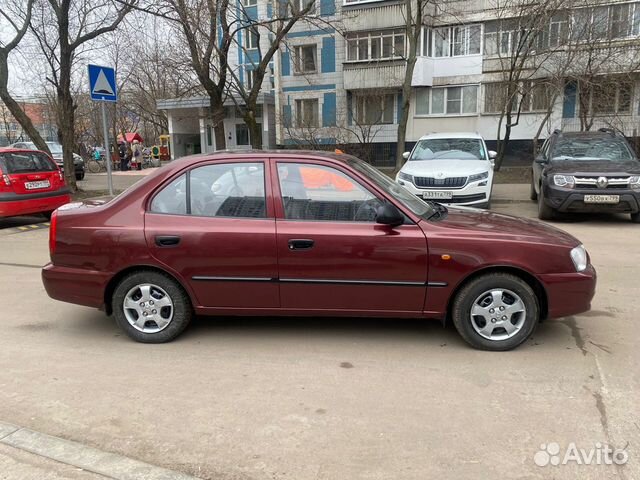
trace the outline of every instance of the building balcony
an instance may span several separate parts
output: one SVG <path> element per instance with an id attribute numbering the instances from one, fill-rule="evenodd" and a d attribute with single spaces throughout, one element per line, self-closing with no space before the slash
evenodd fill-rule
<path id="1" fill-rule="evenodd" d="M 433 86 L 434 82 L 434 78 L 442 77 L 469 77 L 482 74 L 482 55 L 469 55 L 463 56 L 433 58 L 429 57 L 418 57 L 416 63 L 412 80 L 412 86 Z M 463 83 L 476 80 L 468 78 L 465 79 L 460 79 L 458 83 Z"/>
<path id="2" fill-rule="evenodd" d="M 380 88 L 398 88 L 402 86 L 406 69 L 405 61 L 393 61 L 395 62 L 343 63 L 344 88 L 347 90 L 354 90 Z"/>

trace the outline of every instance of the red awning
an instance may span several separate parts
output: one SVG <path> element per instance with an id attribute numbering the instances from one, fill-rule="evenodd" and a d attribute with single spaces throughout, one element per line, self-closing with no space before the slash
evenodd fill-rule
<path id="1" fill-rule="evenodd" d="M 143 143 L 143 139 L 138 133 L 134 132 L 128 132 L 130 133 L 125 133 L 125 138 L 127 143 L 131 143 L 135 140 L 138 140 L 138 142 Z M 121 134 L 119 135 L 118 136 L 118 142 L 122 142 L 123 139 Z"/>

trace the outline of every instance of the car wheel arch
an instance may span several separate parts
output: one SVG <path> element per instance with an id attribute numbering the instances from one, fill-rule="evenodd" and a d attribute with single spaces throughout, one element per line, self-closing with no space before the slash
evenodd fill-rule
<path id="1" fill-rule="evenodd" d="M 540 310 L 540 319 L 543 320 L 547 318 L 548 314 L 548 298 L 545 287 L 536 276 L 523 268 L 510 265 L 496 265 L 485 267 L 470 273 L 458 283 L 453 289 L 447 304 L 447 308 L 446 321 L 450 320 L 453 304 L 457 295 L 468 283 L 481 276 L 489 274 L 501 273 L 510 274 L 518 277 L 527 283 L 532 288 L 538 299 Z"/>
<path id="2" fill-rule="evenodd" d="M 155 265 L 135 265 L 126 268 L 116 273 L 108 282 L 104 292 L 104 302 L 105 312 L 110 316 L 113 312 L 112 300 L 115 289 L 122 279 L 135 272 L 145 271 L 149 271 L 161 273 L 170 277 L 185 291 L 191 302 L 192 307 L 197 305 L 194 295 L 181 279 L 171 272 Z"/>

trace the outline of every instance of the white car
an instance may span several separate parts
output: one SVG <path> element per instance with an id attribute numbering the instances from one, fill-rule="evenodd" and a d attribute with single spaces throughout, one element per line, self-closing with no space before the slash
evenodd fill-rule
<path id="1" fill-rule="evenodd" d="M 495 152 L 487 150 L 483 137 L 476 133 L 442 133 L 423 136 L 416 144 L 412 151 L 403 154 L 407 160 L 396 176 L 396 181 L 416 195 L 426 200 L 433 200 L 440 203 L 489 208 L 493 181 L 493 171 Z"/>

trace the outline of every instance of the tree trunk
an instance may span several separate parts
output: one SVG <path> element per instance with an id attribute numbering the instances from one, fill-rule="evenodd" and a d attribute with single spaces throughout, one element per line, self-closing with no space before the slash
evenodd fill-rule
<path id="1" fill-rule="evenodd" d="M 6 56 L 0 56 L 0 98 L 12 115 L 21 126 L 38 149 L 50 154 L 49 148 L 40 134 L 24 111 L 8 92 L 8 64 Z"/>
<path id="2" fill-rule="evenodd" d="M 504 137 L 501 140 L 500 129 L 499 125 L 498 135 L 497 154 L 495 162 L 495 171 L 500 171 L 503 162 L 506 151 L 506 149 L 510 139 L 511 128 L 511 112 L 510 106 L 505 115 L 506 118 L 505 131 Z"/>
<path id="3" fill-rule="evenodd" d="M 255 112 L 251 110 L 246 110 L 243 118 L 248 128 L 250 137 L 251 145 L 253 149 L 259 150 L 263 148 L 262 137 L 262 129 L 257 125 L 259 125 L 255 116 Z"/>
<path id="4" fill-rule="evenodd" d="M 63 154 L 64 175 L 66 183 L 73 192 L 77 191 L 73 153 L 75 143 L 74 120 L 74 111 L 73 100 L 70 95 L 64 93 L 58 98 L 59 104 L 59 134 L 62 146 Z"/>
<path id="5" fill-rule="evenodd" d="M 224 128 L 224 119 L 225 115 L 223 102 L 222 99 L 211 93 L 209 93 L 210 97 L 210 109 L 214 132 L 215 144 L 215 150 L 226 150 L 226 136 Z"/>

